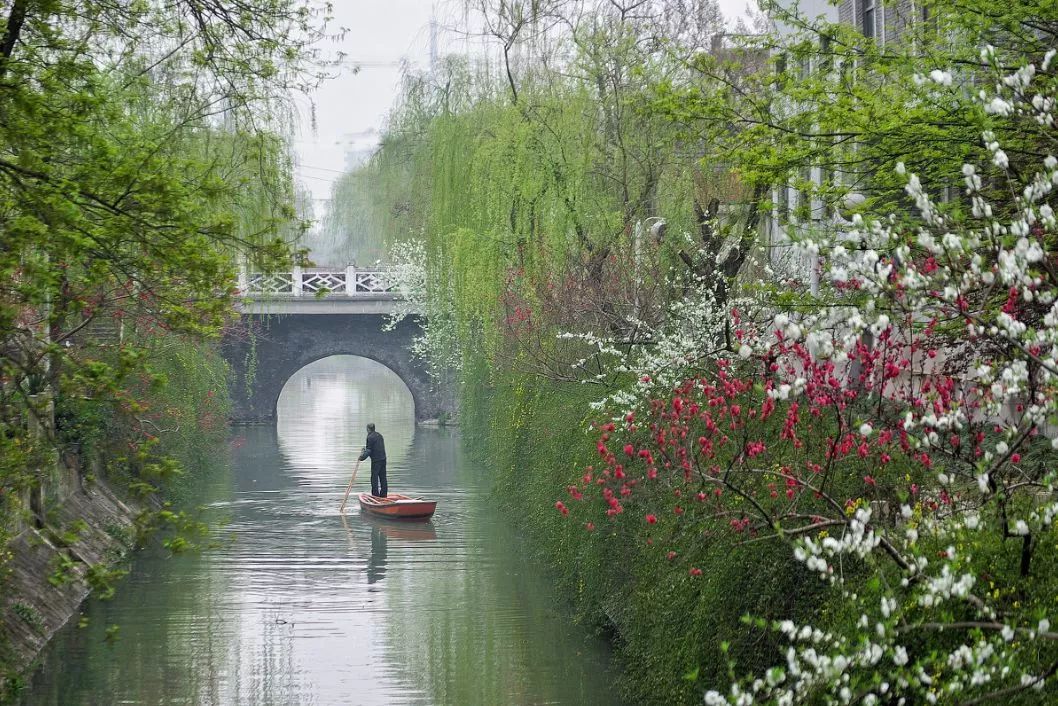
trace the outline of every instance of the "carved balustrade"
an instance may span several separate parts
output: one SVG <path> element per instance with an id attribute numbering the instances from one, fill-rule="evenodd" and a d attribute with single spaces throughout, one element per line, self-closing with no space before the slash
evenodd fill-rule
<path id="1" fill-rule="evenodd" d="M 343 268 L 308 268 L 294 267 L 288 272 L 240 272 L 240 295 L 249 299 L 299 297 L 326 298 L 335 297 L 396 297 L 395 288 L 387 268 L 381 267 L 359 268 L 351 266 Z"/>

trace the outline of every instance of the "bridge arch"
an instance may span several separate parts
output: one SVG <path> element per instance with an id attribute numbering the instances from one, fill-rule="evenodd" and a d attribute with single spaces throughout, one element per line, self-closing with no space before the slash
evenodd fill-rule
<path id="1" fill-rule="evenodd" d="M 274 315 L 244 314 L 251 335 L 225 341 L 224 354 L 231 368 L 230 386 L 233 400 L 233 420 L 237 422 L 271 422 L 275 420 L 278 400 L 285 384 L 297 371 L 314 362 L 334 355 L 353 355 L 373 360 L 395 372 L 407 386 L 414 402 L 416 422 L 438 418 L 448 407 L 442 394 L 433 383 L 423 363 L 411 353 L 414 340 L 421 331 L 420 322 L 414 317 L 407 318 L 390 331 L 382 330 L 387 317 L 381 314 L 286 314 Z"/>
<path id="2" fill-rule="evenodd" d="M 415 394 L 401 375 L 385 364 L 375 359 L 364 355 L 345 353 L 340 353 L 333 355 L 327 355 L 308 362 L 303 366 L 295 370 L 280 386 L 280 393 L 276 401 L 276 416 L 278 420 L 278 409 L 283 395 L 292 390 L 292 386 L 296 380 L 307 374 L 310 380 L 315 372 L 316 364 L 336 358 L 355 358 L 365 362 L 372 372 L 372 377 L 376 376 L 386 378 L 392 381 L 392 377 L 396 377 L 407 391 L 412 412 L 420 405 L 415 399 Z M 404 404 L 402 399 L 402 407 L 409 408 L 408 404 Z"/>

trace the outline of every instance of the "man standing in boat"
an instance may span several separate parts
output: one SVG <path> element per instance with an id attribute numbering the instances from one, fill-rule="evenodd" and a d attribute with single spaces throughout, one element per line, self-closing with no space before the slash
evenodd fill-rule
<path id="1" fill-rule="evenodd" d="M 379 497 L 386 497 L 388 490 L 386 471 L 386 454 L 383 436 L 375 430 L 375 424 L 370 422 L 367 426 L 368 433 L 365 446 L 359 458 L 360 462 L 371 457 L 371 479 L 372 495 Z"/>

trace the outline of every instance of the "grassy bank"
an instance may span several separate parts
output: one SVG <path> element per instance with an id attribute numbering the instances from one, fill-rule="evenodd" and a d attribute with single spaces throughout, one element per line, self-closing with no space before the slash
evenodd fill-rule
<path id="1" fill-rule="evenodd" d="M 613 639 L 622 672 L 622 691 L 631 702 L 649 704 L 700 703 L 703 691 L 727 680 L 729 658 L 741 669 L 761 669 L 777 662 L 779 644 L 774 633 L 745 625 L 742 617 L 772 618 L 818 614 L 824 587 L 777 542 L 742 545 L 725 536 L 709 539 L 699 532 L 663 538 L 646 523 L 597 521 L 594 531 L 555 510 L 562 488 L 577 482 L 598 457 L 587 425 L 591 421 L 589 404 L 598 397 L 598 388 L 586 385 L 549 383 L 538 378 L 505 376 L 504 380 L 465 388 L 462 429 L 469 450 L 494 469 L 497 497 L 522 522 L 543 559 L 552 569 L 561 594 L 573 605 L 580 623 Z M 704 567 L 701 578 L 688 575 L 689 566 Z M 668 560 L 668 546 L 678 553 Z M 489 379 L 482 366 L 479 379 Z"/>

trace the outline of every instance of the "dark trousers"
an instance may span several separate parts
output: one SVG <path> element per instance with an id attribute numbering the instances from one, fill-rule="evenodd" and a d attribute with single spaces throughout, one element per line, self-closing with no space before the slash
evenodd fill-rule
<path id="1" fill-rule="evenodd" d="M 372 495 L 379 497 L 383 497 L 387 496 L 388 488 L 386 470 L 386 459 L 376 460 L 372 459 L 371 468 L 371 479 Z"/>

